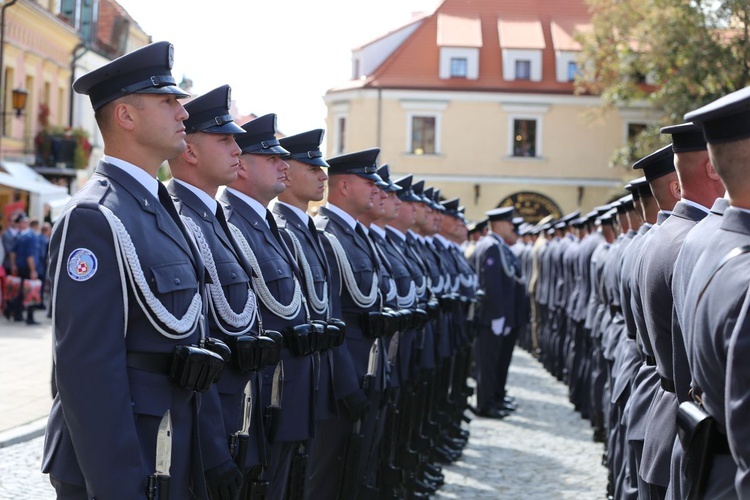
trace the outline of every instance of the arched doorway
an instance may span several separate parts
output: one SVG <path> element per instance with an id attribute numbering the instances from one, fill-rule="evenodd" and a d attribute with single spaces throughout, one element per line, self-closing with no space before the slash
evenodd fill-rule
<path id="1" fill-rule="evenodd" d="M 497 207 L 505 207 L 514 206 L 517 214 L 525 219 L 525 221 L 531 224 L 535 224 L 540 220 L 548 215 L 552 215 L 555 219 L 561 217 L 562 213 L 558 205 L 550 198 L 540 193 L 525 191 L 515 193 L 505 198 L 498 203 Z"/>

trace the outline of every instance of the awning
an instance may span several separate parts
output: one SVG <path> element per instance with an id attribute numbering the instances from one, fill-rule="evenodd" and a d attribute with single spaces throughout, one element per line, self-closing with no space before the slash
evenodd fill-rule
<path id="1" fill-rule="evenodd" d="M 52 195 L 58 193 L 66 195 L 69 194 L 67 188 L 53 184 L 33 169 L 24 163 L 7 161 L 2 161 L 0 164 L 0 185 L 7 186 L 16 189 L 42 195 Z"/>
<path id="2" fill-rule="evenodd" d="M 551 30 L 551 35 L 554 48 L 559 51 L 581 51 L 581 44 L 574 38 L 577 33 L 590 33 L 593 29 L 593 25 L 585 21 L 579 21 L 568 19 L 557 19 L 552 21 L 550 26 Z"/>
<path id="3" fill-rule="evenodd" d="M 481 22 L 479 17 L 465 17 L 453 16 L 442 13 L 438 15 L 437 26 L 437 45 L 443 47 L 468 47 L 475 48 L 482 47 L 482 43 Z"/>
<path id="4" fill-rule="evenodd" d="M 543 49 L 546 47 L 541 22 L 537 19 L 504 19 L 498 18 L 498 22 L 499 42 L 502 49 Z"/>

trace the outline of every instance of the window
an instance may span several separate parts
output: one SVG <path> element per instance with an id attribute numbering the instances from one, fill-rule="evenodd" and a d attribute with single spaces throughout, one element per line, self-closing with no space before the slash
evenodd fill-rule
<path id="1" fill-rule="evenodd" d="M 336 154 L 343 154 L 346 150 L 346 117 L 341 116 L 337 118 L 336 127 L 336 144 L 335 148 Z"/>
<path id="2" fill-rule="evenodd" d="M 515 63 L 515 80 L 530 80 L 531 76 L 531 60 L 517 60 Z"/>
<path id="3" fill-rule="evenodd" d="M 567 75 L 568 81 L 574 81 L 578 72 L 578 66 L 576 62 L 572 61 L 570 61 L 569 63 L 568 61 L 567 71 Z"/>
<path id="4" fill-rule="evenodd" d="M 468 69 L 468 62 L 466 58 L 451 58 L 450 63 L 450 73 L 451 77 L 460 78 L 466 78 L 468 74 L 467 67 Z"/>
<path id="5" fill-rule="evenodd" d="M 513 157 L 537 157 L 537 121 L 530 119 L 513 119 Z"/>
<path id="6" fill-rule="evenodd" d="M 439 79 L 464 78 L 468 80 L 476 80 L 479 76 L 479 49 L 471 47 L 440 47 L 439 74 Z"/>
<path id="7" fill-rule="evenodd" d="M 358 79 L 360 76 L 360 61 L 359 59 L 355 59 L 353 60 L 352 79 Z"/>
<path id="8" fill-rule="evenodd" d="M 647 128 L 647 124 L 643 123 L 629 123 L 628 126 L 627 136 L 628 142 L 632 142 L 634 140 Z"/>
<path id="9" fill-rule="evenodd" d="M 415 155 L 432 154 L 436 153 L 435 141 L 436 137 L 436 120 L 435 116 L 412 116 L 411 147 L 410 152 Z"/>

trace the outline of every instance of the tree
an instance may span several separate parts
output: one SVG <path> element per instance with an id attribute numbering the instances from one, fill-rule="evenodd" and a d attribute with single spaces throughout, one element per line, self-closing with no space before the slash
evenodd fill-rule
<path id="1" fill-rule="evenodd" d="M 664 138 L 657 135 L 660 126 L 682 122 L 684 114 L 750 83 L 750 3 L 745 0 L 587 0 L 592 17 L 593 30 L 578 37 L 583 46 L 581 72 L 576 82 L 577 93 L 600 94 L 607 109 L 644 103 L 663 112 L 662 119 L 648 128 L 626 147 L 615 154 L 612 164 L 627 165 L 664 144 Z"/>

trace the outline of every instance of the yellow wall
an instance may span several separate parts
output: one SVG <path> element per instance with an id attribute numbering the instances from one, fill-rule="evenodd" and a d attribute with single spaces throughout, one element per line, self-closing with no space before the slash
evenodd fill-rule
<path id="1" fill-rule="evenodd" d="M 613 151 L 624 144 L 628 121 L 650 121 L 646 111 L 630 111 L 627 121 L 620 113 L 613 112 L 592 121 L 589 117 L 600 101 L 592 97 L 531 95 L 527 96 L 460 92 L 382 91 L 378 113 L 378 90 L 359 90 L 328 94 L 325 99 L 329 109 L 327 126 L 334 131 L 334 117 L 342 113 L 347 117 L 347 152 L 378 146 L 378 114 L 381 118 L 379 164 L 388 163 L 395 178 L 407 173 L 427 179 L 427 185 L 440 188 L 445 198 L 460 197 L 469 220 L 480 219 L 485 211 L 495 207 L 505 197 L 520 191 L 529 191 L 544 194 L 557 203 L 564 214 L 579 209 L 586 212 L 621 193 L 621 179 L 635 177 L 621 169 L 610 168 L 608 164 Z M 439 153 L 434 155 L 415 155 L 408 152 L 409 114 L 439 114 Z M 515 158 L 510 156 L 510 133 L 513 117 L 538 117 L 541 128 L 540 158 Z M 334 135 L 326 134 L 328 151 L 334 150 Z M 475 184 L 479 184 L 481 196 L 475 205 Z"/>

